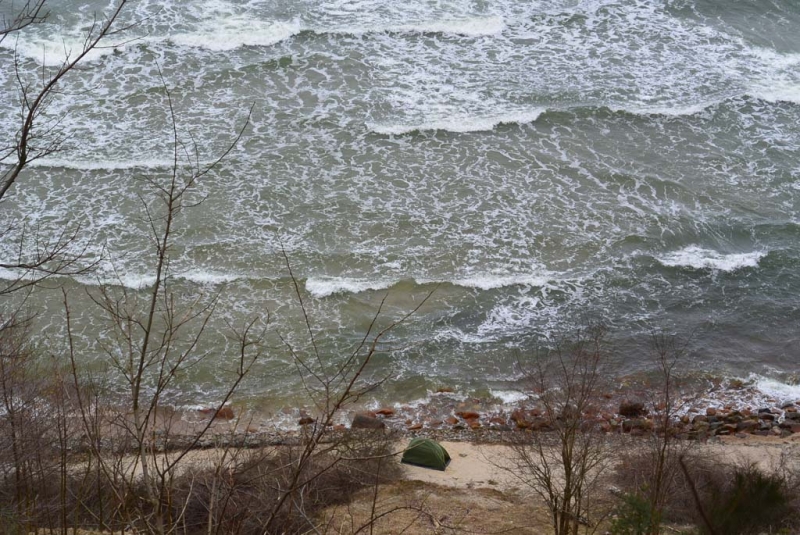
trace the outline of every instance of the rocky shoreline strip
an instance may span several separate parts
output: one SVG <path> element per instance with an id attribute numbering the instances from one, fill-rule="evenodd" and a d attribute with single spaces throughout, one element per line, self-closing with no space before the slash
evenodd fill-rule
<path id="1" fill-rule="evenodd" d="M 480 403 L 459 402 L 451 413 L 442 419 L 419 414 L 414 418 L 405 417 L 409 413 L 401 407 L 400 411 L 388 407 L 356 414 L 352 421 L 351 428 L 388 428 L 417 434 L 434 431 L 456 440 L 461 436 L 483 434 L 487 431 L 498 433 L 521 432 L 545 432 L 553 430 L 552 422 L 535 403 L 520 406 L 512 410 L 480 411 Z M 800 432 L 800 400 L 755 407 L 737 407 L 732 403 L 719 408 L 713 405 L 702 407 L 702 402 L 685 410 L 676 411 L 669 424 L 669 432 L 681 439 L 703 440 L 716 436 L 732 435 L 742 437 L 747 435 L 784 437 Z M 584 412 L 583 418 L 602 432 L 642 436 L 653 431 L 663 417 L 663 406 L 648 407 L 645 402 L 627 398 L 618 402 L 616 408 L 610 407 L 611 398 L 603 409 L 594 405 Z"/>
<path id="2" fill-rule="evenodd" d="M 514 439 L 512 433 L 549 431 L 553 428 L 533 395 L 512 404 L 503 403 L 496 399 L 471 398 L 448 388 L 441 388 L 422 403 L 364 407 L 343 415 L 341 420 L 331 427 L 334 434 L 351 429 L 380 429 L 411 436 L 423 435 L 444 440 L 503 443 Z M 791 399 L 792 390 L 782 396 L 764 392 L 754 385 L 732 380 L 710 380 L 702 387 L 679 396 L 671 413 L 669 432 L 682 439 L 703 441 L 716 437 L 728 436 L 743 438 L 750 436 L 786 437 L 800 432 L 800 397 Z M 644 437 L 654 430 L 663 417 L 665 407 L 657 402 L 646 384 L 627 384 L 603 394 L 584 411 L 583 418 L 603 433 Z M 198 448 L 217 447 L 221 442 L 246 447 L 294 443 L 318 423 L 312 414 L 304 410 L 287 408 L 282 411 L 279 424 L 273 416 L 248 417 L 246 429 L 241 427 L 239 415 L 232 410 L 221 411 L 216 417 L 238 428 L 226 438 L 220 432 L 224 425 L 214 427 L 211 434 L 198 443 Z M 210 417 L 201 411 L 199 418 Z"/>

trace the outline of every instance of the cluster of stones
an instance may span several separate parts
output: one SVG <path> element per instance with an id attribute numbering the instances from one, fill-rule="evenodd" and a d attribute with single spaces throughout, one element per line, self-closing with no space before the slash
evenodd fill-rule
<path id="1" fill-rule="evenodd" d="M 534 407 L 520 408 L 510 411 L 498 411 L 479 404 L 481 400 L 475 399 L 470 402 L 463 402 L 426 411 L 415 410 L 410 407 L 386 408 L 356 413 L 348 426 L 338 423 L 332 426 L 334 430 L 355 429 L 390 429 L 414 432 L 432 430 L 459 433 L 464 432 L 493 431 L 500 432 L 517 431 L 544 432 L 554 429 L 553 418 L 546 415 L 542 409 Z M 697 439 L 728 435 L 743 437 L 748 435 L 785 436 L 800 432 L 800 401 L 781 404 L 771 402 L 769 407 L 708 407 L 704 409 L 691 408 L 669 422 L 668 432 L 682 438 Z M 586 424 L 607 433 L 629 434 L 633 436 L 649 434 L 659 427 L 664 410 L 663 405 L 647 408 L 644 403 L 625 399 L 617 406 L 612 395 L 604 395 L 597 405 L 588 406 L 581 416 Z M 210 409 L 199 410 L 201 414 L 220 420 L 233 420 L 235 416 L 232 409 L 227 406 L 217 411 Z M 316 420 L 302 410 L 297 424 L 302 428 L 317 424 Z M 247 434 L 260 434 L 261 429 L 247 427 Z"/>
<path id="2" fill-rule="evenodd" d="M 689 438 L 704 438 L 710 436 L 729 435 L 744 436 L 748 434 L 767 436 L 786 436 L 796 433 L 800 433 L 800 413 L 795 403 L 786 403 L 779 409 L 766 407 L 755 410 L 747 408 L 741 410 L 708 408 L 704 413 L 691 412 L 681 417 L 678 429 L 687 434 Z"/>
<path id="3" fill-rule="evenodd" d="M 682 438 L 697 439 L 726 435 L 744 436 L 749 434 L 767 436 L 787 436 L 793 433 L 800 433 L 800 412 L 795 403 L 787 403 L 780 408 L 740 409 L 707 407 L 703 413 L 696 409 L 690 409 L 686 413 L 670 422 L 668 432 Z M 387 427 L 415 432 L 425 429 L 449 429 L 455 431 L 483 430 L 504 431 L 536 431 L 545 432 L 553 429 L 553 419 L 549 418 L 538 408 L 517 409 L 510 412 L 490 413 L 481 413 L 475 410 L 456 410 L 450 415 L 442 419 L 421 420 L 401 417 L 393 408 L 383 408 L 376 411 L 356 413 L 350 427 L 365 429 L 383 429 Z M 602 412 L 590 407 L 582 416 L 586 422 L 607 433 L 622 433 L 641 436 L 654 431 L 660 419 L 664 407 L 657 407 L 651 412 L 640 402 L 626 400 L 620 403 L 618 410 Z M 308 418 L 297 423 L 304 425 L 314 422 Z"/>

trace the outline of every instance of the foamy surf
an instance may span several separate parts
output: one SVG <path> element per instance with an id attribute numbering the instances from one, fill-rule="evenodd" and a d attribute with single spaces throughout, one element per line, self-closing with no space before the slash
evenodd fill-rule
<path id="1" fill-rule="evenodd" d="M 658 262 L 669 267 L 686 267 L 696 269 L 707 269 L 726 272 L 732 272 L 740 269 L 757 267 L 759 262 L 768 253 L 760 251 L 748 253 L 737 253 L 725 254 L 695 246 L 690 246 L 678 251 L 655 257 Z"/>
<path id="2" fill-rule="evenodd" d="M 317 278 L 313 277 L 308 279 L 305 284 L 306 290 L 313 296 L 317 298 L 324 298 L 335 294 L 346 293 L 356 294 L 372 290 L 383 290 L 389 288 L 397 282 L 396 280 L 364 280 L 343 278 L 339 277 L 323 278 Z"/>
<path id="3" fill-rule="evenodd" d="M 284 22 L 280 21 L 266 21 L 254 20 L 242 15 L 225 17 L 217 21 L 208 21 L 192 32 L 178 33 L 170 36 L 165 39 L 180 46 L 206 49 L 214 51 L 228 51 L 243 47 L 268 47 L 290 38 L 304 30 L 303 26 L 297 21 Z"/>
<path id="4" fill-rule="evenodd" d="M 450 284 L 466 288 L 484 290 L 490 290 L 512 286 L 533 286 L 540 287 L 547 286 L 555 278 L 549 274 L 479 274 L 466 277 L 450 279 L 430 279 L 424 278 L 408 279 L 419 285 L 442 284 Z M 323 298 L 331 295 L 345 293 L 356 294 L 368 291 L 386 290 L 399 283 L 400 279 L 387 278 L 374 280 L 342 277 L 310 277 L 305 284 L 306 290 L 314 297 Z"/>
<path id="5" fill-rule="evenodd" d="M 512 111 L 497 115 L 483 117 L 456 115 L 449 117 L 435 119 L 418 123 L 405 124 L 389 123 L 368 123 L 367 128 L 374 133 L 385 135 L 401 135 L 419 131 L 446 131 L 456 133 L 465 133 L 491 131 L 502 124 L 526 124 L 534 122 L 546 109 L 538 109 L 516 112 Z"/>
<path id="6" fill-rule="evenodd" d="M 171 165 L 169 147 L 158 141 L 169 127 L 154 61 L 159 61 L 175 99 L 178 122 L 195 136 L 207 157 L 235 130 L 237 111 L 255 101 L 252 121 L 234 155 L 201 185 L 209 201 L 188 212 L 175 236 L 174 285 L 178 299 L 217 290 L 236 275 L 243 277 L 223 289 L 233 301 L 209 327 L 208 352 L 222 356 L 227 346 L 215 338 L 231 322 L 261 312 L 266 302 L 281 310 L 292 307 L 291 285 L 274 253 L 283 239 L 306 295 L 330 322 L 321 322 L 326 352 L 351 335 L 344 326 L 358 323 L 361 310 L 352 300 L 374 301 L 377 294 L 411 298 L 441 284 L 428 307 L 397 334 L 425 342 L 421 349 L 398 353 L 393 361 L 405 380 L 385 388 L 402 391 L 419 378 L 455 384 L 511 362 L 510 353 L 569 331 L 582 315 L 605 318 L 618 335 L 637 338 L 642 323 L 688 331 L 700 316 L 717 317 L 707 345 L 722 373 L 744 374 L 767 363 L 786 369 L 785 353 L 796 311 L 790 298 L 798 286 L 797 191 L 798 60 L 790 27 L 760 52 L 752 44 L 766 42 L 728 26 L 736 8 L 717 19 L 651 0 L 559 2 L 379 0 L 266 2 L 145 0 L 125 17 L 145 21 L 128 33 L 147 36 L 70 74 L 50 111 L 76 152 L 60 152 L 33 164 L 2 202 L 8 221 L 31 221 L 47 241 L 82 222 L 80 239 L 95 250 L 105 247 L 129 288 L 152 285 L 143 252 L 151 249 L 141 223 L 136 174 L 163 175 Z M 64 50 L 59 36 L 80 36 L 81 4 L 65 0 L 57 16 L 17 34 L 33 60 Z M 17 128 L 13 54 L 1 48 L 4 115 L 0 119 L 9 144 Z M 276 365 L 255 388 L 278 397 L 298 388 Z M 94 319 L 86 331 L 88 360 L 105 333 Z M 694 237 L 667 249 L 656 244 L 669 234 Z M 475 388 L 513 390 L 515 386 L 493 378 Z M 742 249 L 714 246 L 719 236 L 733 237 Z M 22 69 L 34 79 L 42 67 L 23 58 Z M 14 259 L 14 243 L 6 239 L 0 256 Z M 287 335 L 300 340 L 302 326 L 288 325 Z M 213 355 L 204 374 L 212 375 L 220 360 Z M 100 271 L 100 283 L 116 283 L 109 271 Z M 196 392 L 216 390 L 212 379 Z M 760 249 L 781 252 L 764 260 Z M 43 289 L 37 305 L 52 300 Z M 698 276 L 674 283 L 680 273 Z M 748 356 L 730 354 L 747 347 Z"/>
<path id="7" fill-rule="evenodd" d="M 471 17 L 460 19 L 433 21 L 424 21 L 408 24 L 398 24 L 351 26 L 344 26 L 328 28 L 310 28 L 314 33 L 325 34 L 359 35 L 381 33 L 424 33 L 474 37 L 495 36 L 501 34 L 506 27 L 502 17 Z"/>
<path id="8" fill-rule="evenodd" d="M 752 383 L 757 390 L 772 398 L 774 398 L 782 402 L 797 402 L 800 398 L 800 384 L 789 384 L 784 382 L 754 374 L 750 374 L 747 382 Z"/>
<path id="9" fill-rule="evenodd" d="M 102 274 L 95 276 L 83 276 L 75 277 L 76 282 L 90 286 L 119 286 L 136 290 L 151 288 L 155 282 L 155 276 L 147 274 L 123 273 L 118 275 Z M 197 270 L 191 270 L 172 274 L 168 277 L 172 280 L 178 280 L 192 283 L 203 286 L 207 285 L 211 286 L 223 284 L 245 278 L 239 275 Z"/>
<path id="10" fill-rule="evenodd" d="M 47 168 L 56 168 L 76 170 L 105 170 L 114 171 L 119 170 L 142 169 L 154 170 L 163 169 L 171 169 L 175 164 L 174 160 L 168 159 L 142 159 L 120 160 L 92 159 L 94 160 L 82 159 L 69 159 L 43 158 L 29 163 L 28 167 Z M 178 167 L 186 167 L 198 165 L 202 167 L 210 165 L 215 162 L 211 160 L 205 161 L 187 163 L 184 159 L 179 159 L 177 163 Z"/>
<path id="11" fill-rule="evenodd" d="M 0 41 L 0 48 L 12 51 L 17 55 L 36 62 L 47 67 L 58 67 L 68 61 L 73 60 L 84 51 L 85 36 L 78 36 L 71 35 L 48 38 L 37 37 L 12 39 L 8 38 Z M 108 46 L 115 44 L 109 42 L 90 50 L 83 58 L 83 63 L 96 61 L 123 48 L 122 43 L 119 47 Z"/>
<path id="12" fill-rule="evenodd" d="M 517 404 L 530 398 L 530 395 L 521 391 L 513 390 L 490 390 L 490 394 L 492 397 L 497 399 L 504 405 L 512 406 Z"/>
<path id="13" fill-rule="evenodd" d="M 619 113 L 629 113 L 634 115 L 649 116 L 679 117 L 696 115 L 706 111 L 710 108 L 724 102 L 724 99 L 718 99 L 694 104 L 656 105 L 649 106 L 645 105 L 638 106 L 634 105 L 619 106 L 613 105 L 607 106 L 611 111 Z"/>
<path id="14" fill-rule="evenodd" d="M 455 285 L 482 290 L 490 290 L 512 286 L 536 286 L 538 287 L 547 286 L 553 278 L 548 276 L 520 274 L 516 275 L 490 275 L 480 275 L 448 281 Z"/>
<path id="15" fill-rule="evenodd" d="M 758 89 L 753 92 L 753 96 L 770 103 L 776 103 L 783 102 L 795 104 L 800 104 L 800 83 L 791 83 L 787 81 L 780 81 Z"/>

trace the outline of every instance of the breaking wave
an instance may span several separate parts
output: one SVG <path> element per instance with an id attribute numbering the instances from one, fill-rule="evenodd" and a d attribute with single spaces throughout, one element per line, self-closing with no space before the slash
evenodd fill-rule
<path id="1" fill-rule="evenodd" d="M 667 267 L 687 267 L 695 269 L 707 269 L 726 272 L 732 272 L 740 269 L 757 267 L 759 262 L 768 253 L 759 251 L 748 253 L 738 253 L 724 254 L 713 250 L 705 249 L 695 246 L 690 246 L 680 250 L 656 257 L 657 261 Z"/>
<path id="2" fill-rule="evenodd" d="M 305 284 L 306 290 L 313 296 L 319 298 L 327 297 L 339 293 L 359 293 L 371 290 L 381 290 L 389 288 L 394 285 L 397 281 L 378 280 L 376 281 L 331 277 L 333 278 L 309 278 Z"/>
<path id="3" fill-rule="evenodd" d="M 413 23 L 413 24 L 361 26 L 346 26 L 327 29 L 309 29 L 312 33 L 323 34 L 330 34 L 359 35 L 377 33 L 426 33 L 472 37 L 492 36 L 500 34 L 505 28 L 505 24 L 502 18 L 498 17 L 469 17 L 471 18 Z"/>
<path id="4" fill-rule="evenodd" d="M 483 117 L 457 116 L 439 119 L 435 119 L 414 124 L 367 124 L 368 129 L 375 133 L 385 135 L 400 135 L 418 131 L 433 131 L 440 130 L 461 133 L 489 131 L 502 124 L 525 124 L 534 122 L 546 109 L 537 109 L 521 112 L 510 112 L 499 115 Z"/>
<path id="5" fill-rule="evenodd" d="M 466 288 L 472 288 L 486 291 L 511 286 L 547 286 L 552 279 L 542 275 L 496 275 L 486 274 L 450 280 L 421 279 L 404 279 L 420 285 L 435 284 L 449 284 Z M 367 291 L 388 289 L 401 282 L 401 279 L 383 279 L 373 280 L 336 277 L 324 278 L 312 278 L 307 279 L 305 286 L 308 292 L 315 297 L 320 298 L 339 293 L 359 293 Z"/>

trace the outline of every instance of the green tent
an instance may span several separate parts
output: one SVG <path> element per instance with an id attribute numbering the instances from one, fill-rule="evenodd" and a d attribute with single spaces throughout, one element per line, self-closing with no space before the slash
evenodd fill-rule
<path id="1" fill-rule="evenodd" d="M 401 461 L 403 463 L 444 471 L 450 461 L 450 457 L 447 451 L 438 443 L 430 439 L 422 438 L 413 438 L 404 452 Z"/>

